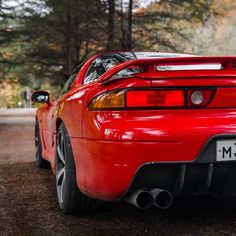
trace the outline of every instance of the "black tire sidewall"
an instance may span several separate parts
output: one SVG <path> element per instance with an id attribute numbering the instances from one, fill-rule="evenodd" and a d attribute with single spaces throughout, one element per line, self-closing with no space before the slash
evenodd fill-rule
<path id="1" fill-rule="evenodd" d="M 42 166 L 42 150 L 41 139 L 40 134 L 38 121 L 36 121 L 35 128 L 35 139 L 37 136 L 38 140 L 38 146 L 36 152 L 36 166 L 39 168 L 43 167 Z"/>

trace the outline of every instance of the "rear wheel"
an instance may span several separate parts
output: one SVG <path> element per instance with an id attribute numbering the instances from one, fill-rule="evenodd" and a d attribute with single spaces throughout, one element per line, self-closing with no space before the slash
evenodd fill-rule
<path id="1" fill-rule="evenodd" d="M 50 166 L 49 162 L 44 159 L 43 160 L 42 153 L 42 145 L 40 135 L 39 125 L 37 120 L 36 119 L 35 128 L 35 140 L 36 156 L 36 166 L 39 168 L 48 168 Z"/>
<path id="2" fill-rule="evenodd" d="M 60 208 L 65 212 L 63 213 L 70 214 L 75 213 L 79 211 L 85 212 L 92 211 L 98 208 L 100 201 L 91 198 L 85 195 L 78 189 L 76 179 L 76 172 L 74 159 L 69 137 L 66 128 L 62 122 L 58 131 L 57 143 L 56 160 L 56 181 L 57 195 Z"/>

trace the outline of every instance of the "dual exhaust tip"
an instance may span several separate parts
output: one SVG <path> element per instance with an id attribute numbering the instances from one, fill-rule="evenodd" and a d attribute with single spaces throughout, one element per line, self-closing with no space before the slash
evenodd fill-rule
<path id="1" fill-rule="evenodd" d="M 172 196 L 170 192 L 161 189 L 155 188 L 156 189 L 146 190 L 138 190 L 134 193 L 125 199 L 126 201 L 135 206 L 141 209 L 147 209 L 151 207 L 153 205 L 161 209 L 166 209 L 170 207 L 172 203 Z"/>

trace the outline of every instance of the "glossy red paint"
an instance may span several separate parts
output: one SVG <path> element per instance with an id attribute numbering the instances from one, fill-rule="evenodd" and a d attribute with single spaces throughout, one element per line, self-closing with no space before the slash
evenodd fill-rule
<path id="1" fill-rule="evenodd" d="M 139 167 L 146 163 L 181 162 L 193 162 L 207 141 L 215 135 L 228 134 L 236 134 L 236 78 L 235 57 L 206 57 L 176 58 L 144 60 L 134 60 L 122 63 L 105 72 L 98 80 L 87 84 L 83 84 L 84 77 L 91 63 L 99 56 L 95 56 L 87 61 L 78 74 L 69 91 L 55 101 L 44 105 L 37 111 L 37 118 L 40 124 L 41 137 L 43 141 L 43 157 L 51 162 L 53 171 L 55 172 L 55 152 L 57 129 L 60 122 L 64 123 L 68 131 L 72 146 L 76 165 L 77 181 L 78 187 L 86 194 L 95 198 L 109 201 L 119 199 L 127 190 L 133 178 Z M 200 89 L 214 89 L 215 93 L 210 103 L 203 107 L 190 107 L 174 108 L 168 107 L 156 109 L 138 109 L 98 110 L 93 111 L 88 109 L 88 105 L 94 97 L 105 92 L 118 89 L 130 90 L 149 89 L 167 88 L 176 91 L 188 89 L 192 91 Z M 136 65 L 141 66 L 175 64 L 195 64 L 198 63 L 222 63 L 222 70 L 182 71 L 162 71 L 158 72 L 148 71 L 125 78 L 112 78 L 116 73 L 125 68 Z M 183 98 L 178 97 L 178 101 Z"/>

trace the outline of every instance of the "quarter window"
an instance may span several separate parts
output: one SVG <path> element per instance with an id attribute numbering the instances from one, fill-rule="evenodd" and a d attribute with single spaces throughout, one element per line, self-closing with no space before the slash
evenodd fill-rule
<path id="1" fill-rule="evenodd" d="M 97 58 L 91 65 L 86 75 L 84 80 L 84 84 L 87 84 L 95 81 L 106 71 L 102 62 L 100 58 Z"/>

